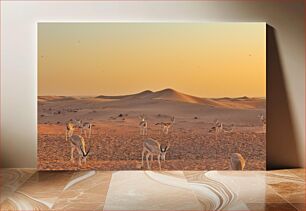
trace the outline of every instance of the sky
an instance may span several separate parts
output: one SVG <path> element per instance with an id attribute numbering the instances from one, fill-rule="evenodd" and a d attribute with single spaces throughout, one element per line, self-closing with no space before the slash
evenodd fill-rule
<path id="1" fill-rule="evenodd" d="M 167 88 L 171 88 L 184 93 L 200 97 L 237 97 L 241 96 L 266 97 L 266 23 L 223 23 L 217 22 L 215 23 L 38 23 L 38 96 L 45 96 L 49 95 L 72 96 L 122 95 L 136 93 L 146 90 L 158 91 Z"/>

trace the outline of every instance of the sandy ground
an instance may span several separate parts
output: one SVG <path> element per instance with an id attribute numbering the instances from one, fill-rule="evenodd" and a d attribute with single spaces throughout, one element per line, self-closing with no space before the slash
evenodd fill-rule
<path id="1" fill-rule="evenodd" d="M 100 96 L 99 98 L 40 97 L 38 107 L 38 168 L 42 170 L 92 169 L 111 170 L 124 170 L 147 169 L 146 165 L 141 169 L 141 154 L 143 146 L 143 140 L 148 137 L 153 138 L 164 144 L 170 143 L 170 147 L 166 157 L 166 161 L 162 163 L 162 169 L 167 170 L 224 170 L 229 169 L 229 158 L 231 153 L 240 153 L 247 160 L 245 170 L 264 170 L 266 155 L 266 137 L 260 121 L 257 116 L 261 113 L 265 114 L 265 99 L 246 98 L 232 99 L 227 98 L 219 99 L 203 99 L 185 95 L 171 90 L 167 90 L 158 94 L 146 92 L 133 96 L 129 96 L 121 98 Z M 71 119 L 81 119 L 85 121 L 90 121 L 93 125 L 91 139 L 85 139 L 87 146 L 91 145 L 91 153 L 88 157 L 87 163 L 80 166 L 76 163 L 70 162 L 70 142 L 65 140 L 65 123 Z M 234 131 L 221 134 L 216 140 L 214 134 L 208 132 L 216 119 L 224 123 L 225 127 Z M 160 127 L 154 124 L 163 121 L 170 121 L 171 116 L 175 116 L 176 120 L 168 135 L 160 133 Z M 138 126 L 139 122 L 138 115 L 145 114 L 148 122 L 148 133 L 145 137 L 140 135 Z M 157 161 L 153 161 L 153 169 L 158 169 Z M 77 129 L 76 134 L 81 133 Z"/>

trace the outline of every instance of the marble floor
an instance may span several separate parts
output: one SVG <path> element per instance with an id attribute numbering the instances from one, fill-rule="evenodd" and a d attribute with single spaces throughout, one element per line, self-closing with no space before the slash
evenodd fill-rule
<path id="1" fill-rule="evenodd" d="M 0 169 L 1 187 L 1 197 L 0 204 L 1 210 L 273 210 L 277 211 L 288 210 L 305 210 L 305 169 L 297 169 L 269 171 L 170 171 L 155 172 L 151 171 L 117 171 L 113 172 L 99 171 L 84 171 L 76 172 L 68 171 L 46 172 L 39 172 L 33 169 Z"/>

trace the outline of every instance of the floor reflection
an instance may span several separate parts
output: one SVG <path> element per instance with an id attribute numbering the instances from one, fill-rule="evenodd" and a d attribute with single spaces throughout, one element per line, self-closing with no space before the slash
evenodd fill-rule
<path id="1" fill-rule="evenodd" d="M 2 183 L 1 196 L 1 210 L 128 210 L 305 210 L 305 169 L 297 169 L 270 171 L 166 171 L 159 172 L 149 171 L 119 171 L 115 172 L 97 171 L 86 171 L 74 172 L 70 171 L 54 172 L 39 172 L 32 169 L 1 169 L 0 175 Z"/>

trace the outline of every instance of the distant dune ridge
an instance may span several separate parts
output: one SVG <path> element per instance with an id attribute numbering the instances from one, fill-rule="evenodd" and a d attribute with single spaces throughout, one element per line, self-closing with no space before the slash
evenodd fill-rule
<path id="1" fill-rule="evenodd" d="M 102 99 L 106 99 L 129 100 L 140 100 L 138 99 L 157 100 L 177 101 L 179 102 L 199 104 L 215 107 L 246 109 L 259 108 L 265 108 L 266 102 L 265 98 L 250 98 L 245 96 L 236 98 L 222 97 L 224 98 L 202 98 L 193 96 L 179 92 L 173 89 L 169 88 L 154 92 L 149 90 L 134 94 L 117 96 L 108 96 L 100 95 L 95 98 Z"/>
<path id="2" fill-rule="evenodd" d="M 258 121 L 257 115 L 262 113 L 265 114 L 265 108 L 266 102 L 265 98 L 253 98 L 245 97 L 231 98 L 227 97 L 219 98 L 202 98 L 189 95 L 168 88 L 155 92 L 146 90 L 139 93 L 126 95 L 112 96 L 99 95 L 95 97 L 57 96 L 38 96 L 38 109 L 40 120 L 47 121 L 58 121 L 62 122 L 65 119 L 73 118 L 92 119 L 108 118 L 112 116 L 124 113 L 133 116 L 143 114 L 150 116 L 162 115 L 170 117 L 173 116 L 187 118 L 201 117 L 202 121 L 211 121 L 212 118 L 219 118 L 229 122 L 241 120 L 245 123 L 252 119 L 252 121 Z M 62 115 L 52 115 L 55 113 Z"/>
<path id="3" fill-rule="evenodd" d="M 69 100 L 73 100 L 77 99 L 75 97 L 65 96 L 39 96 L 38 99 L 39 102 L 51 101 L 55 101 L 58 100 L 56 101 Z"/>

